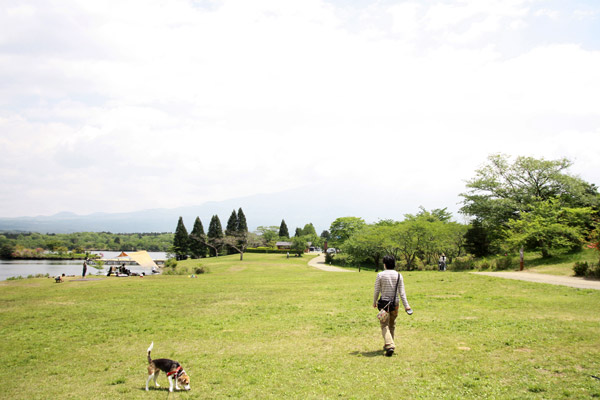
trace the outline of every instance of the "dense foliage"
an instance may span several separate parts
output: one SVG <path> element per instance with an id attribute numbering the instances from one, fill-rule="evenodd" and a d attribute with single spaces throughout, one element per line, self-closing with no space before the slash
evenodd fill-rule
<path id="1" fill-rule="evenodd" d="M 475 171 L 475 177 L 467 182 L 468 191 L 460 195 L 464 198 L 461 212 L 475 219 L 474 227 L 479 232 L 471 232 L 469 237 L 478 241 L 469 243 L 469 247 L 475 252 L 482 255 L 520 248 L 539 251 L 545 256 L 568 249 L 577 248 L 582 245 L 584 237 L 591 227 L 591 217 L 599 213 L 600 198 L 596 186 L 569 174 L 567 170 L 573 164 L 569 159 L 549 160 L 527 157 L 517 157 L 513 162 L 509 157 L 502 155 L 492 155 L 485 166 Z"/>

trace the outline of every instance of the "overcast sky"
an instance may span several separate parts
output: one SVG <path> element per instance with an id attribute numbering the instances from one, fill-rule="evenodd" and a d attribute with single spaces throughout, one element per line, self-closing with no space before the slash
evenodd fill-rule
<path id="1" fill-rule="evenodd" d="M 388 188 L 390 196 L 411 197 L 413 203 L 454 210 L 467 181 L 492 153 L 573 159 L 572 173 L 600 186 L 600 3 L 596 1 L 499 0 L 495 1 L 390 1 L 174 0 L 154 1 L 25 0 L 0 2 L 0 217 L 48 215 L 67 210 L 81 214 L 186 206 L 262 193 L 272 193 L 312 184 L 349 185 L 366 192 L 375 186 Z"/>

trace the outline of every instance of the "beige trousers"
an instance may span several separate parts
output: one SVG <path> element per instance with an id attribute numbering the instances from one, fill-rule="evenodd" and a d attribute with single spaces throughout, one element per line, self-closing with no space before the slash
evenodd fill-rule
<path id="1" fill-rule="evenodd" d="M 388 320 L 385 323 L 380 321 L 381 328 L 384 341 L 384 350 L 391 349 L 395 349 L 394 337 L 395 329 L 395 322 L 398 315 L 398 308 L 394 309 L 396 310 L 390 312 Z"/>

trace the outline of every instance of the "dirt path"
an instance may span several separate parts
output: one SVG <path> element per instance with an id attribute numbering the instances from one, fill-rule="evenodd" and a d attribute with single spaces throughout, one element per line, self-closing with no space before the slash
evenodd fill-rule
<path id="1" fill-rule="evenodd" d="M 594 280 L 588 280 L 580 277 L 560 276 L 529 272 L 521 271 L 502 271 L 500 272 L 471 272 L 474 274 L 484 275 L 503 278 L 520 280 L 532 282 L 543 283 L 568 286 L 583 289 L 591 289 L 600 290 L 600 281 Z"/>
<path id="2" fill-rule="evenodd" d="M 320 254 L 320 255 L 314 258 L 308 262 L 308 265 L 322 270 L 324 271 L 339 272 L 355 272 L 353 271 L 325 264 L 325 256 L 324 254 Z"/>

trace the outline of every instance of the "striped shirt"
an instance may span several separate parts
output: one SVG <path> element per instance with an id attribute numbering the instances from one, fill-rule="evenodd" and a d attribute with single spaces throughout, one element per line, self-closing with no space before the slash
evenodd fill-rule
<path id="1" fill-rule="evenodd" d="M 378 274 L 375 283 L 373 304 L 376 304 L 380 293 L 384 300 L 391 300 L 394 296 L 394 290 L 398 279 L 399 279 L 396 300 L 396 305 L 398 305 L 400 299 L 401 299 L 405 309 L 411 308 L 410 307 L 406 297 L 402 275 L 394 270 L 384 270 Z"/>

